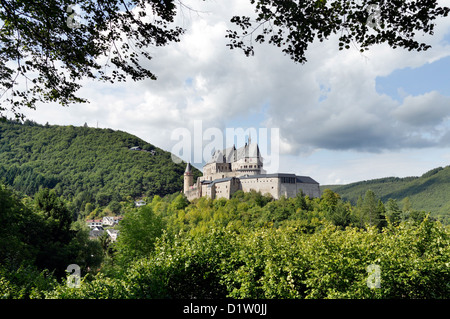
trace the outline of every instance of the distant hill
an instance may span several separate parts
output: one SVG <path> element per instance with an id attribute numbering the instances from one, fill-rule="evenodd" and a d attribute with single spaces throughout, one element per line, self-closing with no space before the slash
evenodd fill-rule
<path id="1" fill-rule="evenodd" d="M 55 189 L 57 193 L 72 201 L 82 209 L 84 204 L 90 202 L 102 207 L 112 201 L 119 201 L 129 196 L 136 198 L 146 196 L 171 194 L 183 189 L 183 175 L 186 164 L 175 164 L 171 159 L 171 154 L 137 137 L 122 131 L 85 127 L 40 125 L 28 120 L 23 124 L 11 121 L 0 122 L 0 182 L 11 185 L 15 189 L 31 196 L 42 186 Z M 144 150 L 139 151 L 129 150 L 136 145 Z M 199 176 L 199 170 L 194 170 L 194 175 Z"/>
<path id="2" fill-rule="evenodd" d="M 399 203 L 405 198 L 409 197 L 413 209 L 422 211 L 431 212 L 431 215 L 442 220 L 445 219 L 450 223 L 450 165 L 445 168 L 441 167 L 431 170 L 419 177 L 410 177 L 402 178 L 390 177 L 353 183 L 346 185 L 325 185 L 321 186 L 321 190 L 328 188 L 340 194 L 343 199 L 349 200 L 355 205 L 359 196 L 364 196 L 365 192 L 369 189 L 373 190 L 384 203 L 390 198 L 397 199 Z"/>

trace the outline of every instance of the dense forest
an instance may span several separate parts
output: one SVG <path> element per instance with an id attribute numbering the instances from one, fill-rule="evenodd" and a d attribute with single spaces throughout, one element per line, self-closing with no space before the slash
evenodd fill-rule
<path id="1" fill-rule="evenodd" d="M 446 167 L 439 167 L 431 170 L 418 177 L 408 177 L 402 178 L 394 177 L 390 177 L 358 182 L 346 185 L 325 185 L 321 187 L 323 189 L 328 188 L 340 194 L 342 198 L 350 201 L 355 205 L 359 197 L 364 195 L 366 191 L 370 189 L 376 193 L 384 202 L 391 198 L 401 202 L 405 200 L 414 208 L 418 210 L 424 210 L 430 212 L 431 216 L 446 224 L 450 224 L 450 166 Z"/>
<path id="2" fill-rule="evenodd" d="M 23 124 L 13 121 L 0 122 L 0 181 L 29 196 L 33 196 L 41 187 L 54 189 L 58 196 L 62 196 L 69 201 L 69 210 L 87 215 L 98 208 L 93 215 L 98 215 L 109 205 L 108 213 L 120 214 L 120 202 L 128 200 L 156 195 L 172 194 L 183 189 L 183 176 L 185 164 L 175 164 L 171 159 L 171 154 L 127 133 L 110 129 L 99 129 L 86 127 L 40 125 L 28 120 Z M 143 151 L 133 151 L 129 149 L 138 145 Z M 199 176 L 200 172 L 194 168 L 194 175 Z"/>
<path id="3" fill-rule="evenodd" d="M 356 206 L 342 200 L 338 194 L 326 189 L 321 199 L 301 196 L 276 200 L 256 192 L 236 192 L 231 200 L 199 198 L 190 203 L 182 194 L 176 193 L 162 197 L 155 195 L 144 207 L 129 206 L 118 226 L 120 234 L 114 243 L 105 236 L 88 241 L 86 225 L 70 216 L 63 200 L 47 189 L 41 189 L 34 198 L 22 197 L 4 185 L 0 190 L 0 297 L 5 298 L 94 298 L 98 299 L 175 298 L 296 298 L 304 299 L 345 298 L 450 298 L 450 230 L 423 212 L 414 211 L 394 200 L 384 203 L 369 189 Z M 78 264 L 81 269 L 81 283 L 76 287 L 68 285 L 70 276 L 63 276 L 68 264 Z M 374 279 L 370 266 L 379 266 L 378 285 L 368 284 Z"/>

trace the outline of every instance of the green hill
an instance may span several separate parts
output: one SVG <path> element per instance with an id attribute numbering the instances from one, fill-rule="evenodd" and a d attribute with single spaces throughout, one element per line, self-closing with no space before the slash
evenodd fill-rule
<path id="1" fill-rule="evenodd" d="M 148 143 L 137 137 L 122 131 L 84 127 L 39 125 L 28 120 L 23 124 L 11 121 L 0 122 L 0 181 L 13 187 L 17 190 L 31 196 L 41 187 L 54 188 L 58 194 L 73 202 L 76 208 L 83 209 L 86 202 L 102 207 L 113 201 L 121 201 L 128 197 L 137 198 L 156 194 L 161 196 L 183 190 L 183 174 L 186 164 L 175 164 L 171 159 L 171 154 Z M 129 148 L 139 146 L 143 151 L 134 151 Z M 195 170 L 197 176 L 201 173 Z"/>
<path id="2" fill-rule="evenodd" d="M 431 216 L 450 222 L 450 166 L 443 168 L 441 167 L 431 170 L 420 177 L 410 177 L 402 178 L 390 177 L 358 182 L 346 185 L 327 185 L 321 186 L 322 190 L 328 188 L 340 194 L 344 200 L 348 200 L 355 204 L 359 196 L 364 196 L 365 192 L 369 189 L 375 192 L 380 199 L 385 202 L 390 198 L 400 201 L 407 197 L 409 197 L 413 209 L 422 211 L 431 212 Z"/>

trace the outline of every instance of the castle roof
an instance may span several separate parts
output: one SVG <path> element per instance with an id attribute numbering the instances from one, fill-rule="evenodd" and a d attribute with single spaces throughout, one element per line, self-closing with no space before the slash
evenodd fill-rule
<path id="1" fill-rule="evenodd" d="M 245 144 L 245 145 L 237 149 L 236 149 L 234 145 L 230 147 L 223 150 L 216 150 L 213 154 L 208 164 L 213 163 L 232 163 L 240 160 L 246 158 L 260 158 L 262 162 L 262 160 L 258 144 L 254 143 Z"/>
<path id="2" fill-rule="evenodd" d="M 224 158 L 225 162 L 230 163 L 234 161 L 235 159 L 235 155 L 236 149 L 234 145 L 233 146 L 225 149 L 223 151 Z"/>
<path id="3" fill-rule="evenodd" d="M 260 157 L 260 153 L 258 145 L 256 143 L 253 143 L 249 144 L 244 144 L 246 145 L 240 148 L 236 151 L 235 160 L 236 161 L 240 160 L 244 158 L 247 158 L 252 157 L 250 158 Z"/>
<path id="4" fill-rule="evenodd" d="M 212 187 L 214 184 L 224 182 L 231 181 L 232 179 L 236 179 L 236 177 L 228 177 L 226 178 L 222 178 L 214 180 L 208 185 L 208 187 Z"/>
<path id="5" fill-rule="evenodd" d="M 241 179 L 245 179 L 266 178 L 275 178 L 288 177 L 292 177 L 296 178 L 296 182 L 298 183 L 313 184 L 320 184 L 309 176 L 298 176 L 294 174 L 286 173 L 274 173 L 272 174 L 267 174 L 249 175 L 238 177 Z"/>

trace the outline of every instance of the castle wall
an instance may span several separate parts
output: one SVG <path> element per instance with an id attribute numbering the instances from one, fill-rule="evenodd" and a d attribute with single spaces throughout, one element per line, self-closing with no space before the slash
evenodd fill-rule
<path id="1" fill-rule="evenodd" d="M 248 192 L 252 190 L 259 192 L 264 195 L 268 193 L 277 200 L 279 198 L 280 182 L 278 178 L 274 177 L 261 177 L 259 178 L 243 178 L 240 180 L 242 189 L 244 192 Z"/>
<path id="2" fill-rule="evenodd" d="M 225 198 L 229 199 L 236 191 L 242 189 L 245 193 L 254 190 L 263 194 L 270 194 L 273 198 L 278 199 L 282 196 L 289 198 L 297 196 L 298 193 L 303 192 L 303 194 L 312 198 L 316 197 L 320 197 L 320 189 L 318 184 L 302 183 L 297 183 L 284 179 L 281 177 L 257 177 L 253 178 L 232 178 L 231 180 L 214 182 L 209 184 L 204 184 L 198 183 L 190 188 L 185 194 L 189 201 L 202 196 L 206 196 L 213 199 L 218 198 Z M 212 180 L 216 180 L 223 177 L 219 177 Z"/>
<path id="3" fill-rule="evenodd" d="M 200 180 L 204 180 L 213 181 L 219 179 L 233 177 L 240 177 L 246 175 L 250 175 L 250 176 L 259 174 L 259 171 L 254 171 L 248 170 L 250 171 L 241 171 L 223 172 L 219 172 L 207 175 L 204 174 L 204 176 L 200 177 Z"/>
<path id="4" fill-rule="evenodd" d="M 209 184 L 201 184 L 201 192 L 203 196 L 207 196 L 211 197 L 210 191 L 208 189 Z M 208 194 L 209 191 L 209 196 Z"/>
<path id="5" fill-rule="evenodd" d="M 293 183 L 280 183 L 280 186 L 279 197 L 284 196 L 287 198 L 297 197 L 296 196 L 298 192 L 298 191 L 296 183 L 295 182 Z"/>
<path id="6" fill-rule="evenodd" d="M 230 193 L 231 187 L 231 181 L 227 181 L 225 182 L 215 183 L 215 197 L 216 199 L 220 198 L 224 198 L 229 199 L 231 195 L 231 191 Z"/>
<path id="7" fill-rule="evenodd" d="M 319 184 L 298 183 L 297 183 L 297 186 L 298 192 L 302 191 L 305 196 L 309 196 L 311 198 L 319 197 L 321 196 L 320 191 Z"/>
<path id="8" fill-rule="evenodd" d="M 193 200 L 193 199 L 201 197 L 201 193 L 200 193 L 198 188 L 194 187 L 193 187 L 186 191 L 184 191 L 184 193 L 186 197 L 189 201 Z"/>
<path id="9" fill-rule="evenodd" d="M 298 193 L 302 192 L 312 198 L 315 197 L 320 197 L 320 190 L 318 184 L 306 183 L 300 183 L 296 181 L 295 175 L 287 175 L 278 177 L 274 176 L 246 178 L 240 178 L 243 192 L 248 192 L 252 190 L 258 191 L 264 194 L 268 193 L 276 199 L 278 199 L 283 196 L 290 198 L 297 196 Z"/>
<path id="10" fill-rule="evenodd" d="M 206 186 L 205 196 L 212 199 L 215 199 L 216 197 L 215 185 L 213 184 L 211 185 Z"/>

